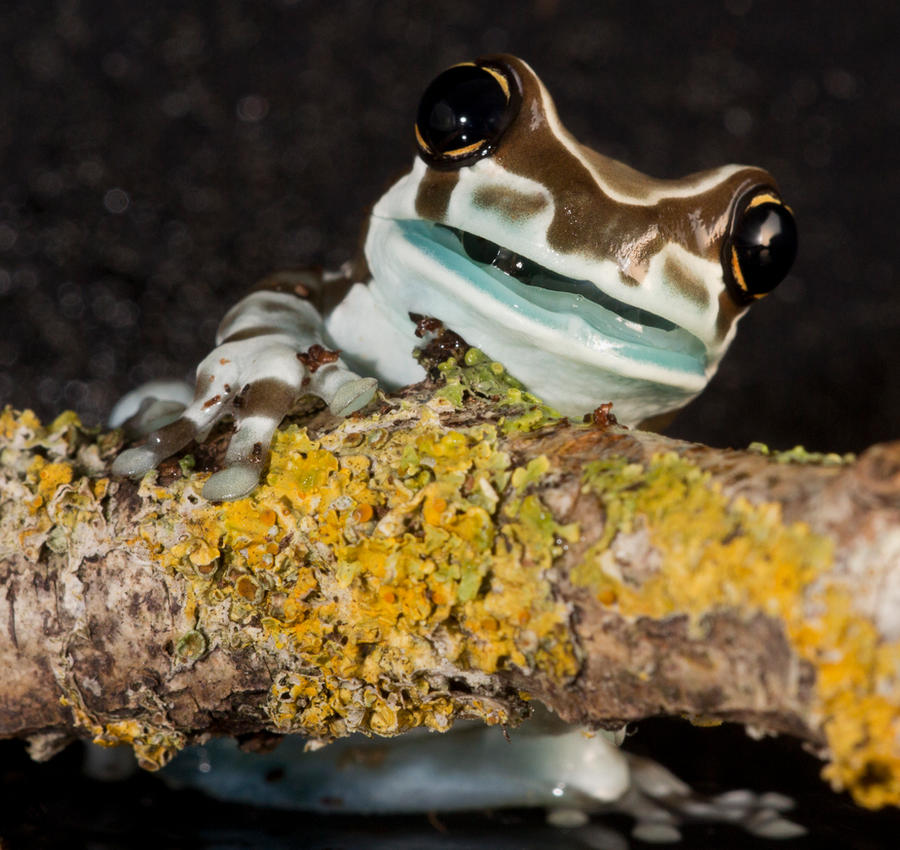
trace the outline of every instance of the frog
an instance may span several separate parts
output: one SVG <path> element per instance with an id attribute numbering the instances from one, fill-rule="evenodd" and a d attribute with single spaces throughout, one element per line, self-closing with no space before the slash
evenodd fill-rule
<path id="1" fill-rule="evenodd" d="M 198 367 L 195 388 L 159 381 L 127 394 L 112 412 L 111 425 L 130 424 L 147 439 L 117 456 L 112 473 L 137 479 L 230 417 L 235 425 L 221 469 L 206 479 L 201 495 L 212 502 L 238 499 L 252 493 L 262 476 L 274 431 L 302 397 L 315 396 L 340 418 L 368 406 L 379 389 L 396 390 L 426 377 L 414 350 L 428 344 L 434 327 L 444 327 L 501 364 L 532 393 L 564 416 L 579 417 L 612 402 L 618 422 L 632 428 L 658 422 L 695 398 L 712 378 L 748 307 L 774 290 L 789 272 L 798 247 L 795 219 L 772 175 L 757 166 L 726 165 L 675 179 L 653 179 L 578 142 L 562 125 L 549 92 L 532 68 L 518 57 L 497 54 L 451 66 L 425 87 L 411 129 L 416 151 L 412 165 L 374 205 L 365 225 L 362 254 L 337 270 L 273 274 L 225 313 L 213 349 Z M 510 805 L 546 805 L 557 823 L 584 824 L 582 814 L 610 804 L 635 818 L 634 836 L 645 840 L 674 841 L 680 820 L 695 817 L 738 823 L 756 835 L 790 837 L 800 829 L 783 817 L 790 800 L 740 791 L 703 799 L 657 763 L 623 753 L 616 736 L 569 727 L 557 718 L 538 716 L 513 733 L 512 749 L 489 728 L 462 725 L 446 736 L 412 735 L 386 746 L 355 738 L 300 757 L 305 743 L 290 736 L 270 762 L 237 751 L 233 741 L 215 741 L 187 751 L 162 772 L 175 787 L 196 787 L 223 799 L 318 811 L 337 795 L 351 811 L 388 813 Z M 277 794 L 268 779 L 273 770 L 288 777 Z M 349 776 L 346 763 L 380 766 Z"/>
<path id="2" fill-rule="evenodd" d="M 423 344 L 422 317 L 433 318 L 499 363 L 535 395 L 565 416 L 578 417 L 611 401 L 620 424 L 638 426 L 657 423 L 695 398 L 712 378 L 750 304 L 770 293 L 789 272 L 797 251 L 797 224 L 773 177 L 759 166 L 725 165 L 675 179 L 655 179 L 579 143 L 562 125 L 548 90 L 527 62 L 510 55 L 493 55 L 457 64 L 439 74 L 423 91 L 413 126 L 416 154 L 411 168 L 376 202 L 366 223 L 362 255 L 337 271 L 271 276 L 227 311 L 218 328 L 214 349 L 198 366 L 193 395 L 158 383 L 125 395 L 110 415 L 110 425 L 131 424 L 146 441 L 119 454 L 111 468 L 114 475 L 138 479 L 194 440 L 202 443 L 218 423 L 232 419 L 234 426 L 222 468 L 207 479 L 201 495 L 211 501 L 239 500 L 259 485 L 275 429 L 304 395 L 318 396 L 335 416 L 347 416 L 370 404 L 378 389 L 392 390 L 424 379 L 424 369 L 411 353 Z"/>

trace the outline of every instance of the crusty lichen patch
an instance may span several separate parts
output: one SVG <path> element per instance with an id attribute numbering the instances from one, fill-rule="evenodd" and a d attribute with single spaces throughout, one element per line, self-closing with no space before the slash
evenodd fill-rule
<path id="1" fill-rule="evenodd" d="M 154 770 L 168 762 L 187 742 L 185 736 L 164 725 L 133 718 L 111 719 L 101 722 L 87 709 L 77 689 L 69 687 L 60 701 L 71 710 L 76 725 L 90 734 L 93 743 L 107 748 L 125 744 L 132 746 L 137 763 L 145 769 Z"/>
<path id="2" fill-rule="evenodd" d="M 83 603 L 80 569 L 84 557 L 101 558 L 117 545 L 112 530 L 106 528 L 102 502 L 110 494 L 110 480 L 102 473 L 120 441 L 116 435 L 101 435 L 98 429 L 85 429 L 72 411 L 62 414 L 45 427 L 31 411 L 17 412 L 8 407 L 0 413 L 0 459 L 6 478 L 0 501 L 0 512 L 7 527 L 19 529 L 15 540 L 0 546 L 0 559 L 19 555 L 38 566 L 47 552 L 60 557 L 60 572 L 53 578 L 57 586 L 56 613 L 60 625 L 67 621 L 72 636 L 88 632 Z M 139 762 L 146 767 L 160 766 L 186 744 L 186 738 L 167 724 L 132 718 L 97 718 L 88 708 L 72 672 L 66 645 L 66 631 L 52 628 L 42 639 L 60 694 L 60 703 L 70 709 L 74 723 L 98 743 L 111 746 L 125 742 L 132 745 Z"/>
<path id="3" fill-rule="evenodd" d="M 478 348 L 468 348 L 460 362 L 453 356 L 436 366 L 444 385 L 435 391 L 434 397 L 446 399 L 457 407 L 461 406 L 466 395 L 476 395 L 491 399 L 496 408 L 503 414 L 498 422 L 503 434 L 527 432 L 562 418 L 560 414 L 526 389 L 524 385 L 508 372 L 503 364 L 492 360 Z"/>
<path id="4" fill-rule="evenodd" d="M 555 597 L 545 574 L 564 541 L 578 536 L 576 526 L 559 527 L 533 490 L 550 466 L 542 457 L 519 469 L 499 446 L 503 424 L 454 429 L 441 423 L 454 404 L 440 395 L 424 407 L 407 405 L 364 419 L 348 420 L 319 440 L 293 425 L 276 434 L 267 479 L 249 498 L 215 506 L 199 496 L 206 473 L 191 474 L 163 488 L 151 472 L 141 484 L 138 536 L 125 542 L 129 550 L 184 580 L 182 631 L 171 643 L 173 672 L 200 665 L 211 650 L 251 648 L 272 672 L 273 683 L 266 710 L 271 728 L 326 740 L 355 731 L 391 735 L 419 725 L 443 731 L 459 716 L 478 716 L 490 723 L 514 722 L 526 712 L 524 698 L 505 688 L 497 674 L 513 668 L 542 672 L 560 682 L 577 673 L 578 657 L 570 636 L 568 607 Z M 19 511 L 20 551 L 37 563 L 45 546 L 69 557 L 72 575 L 66 580 L 78 605 L 79 524 L 104 516 L 100 503 L 118 489 L 100 474 L 88 479 L 79 452 L 88 441 L 76 417 L 67 414 L 45 429 L 31 413 L 0 415 L 6 467 L 21 469 L 8 509 Z M 56 680 L 77 724 L 101 744 L 130 743 L 146 768 L 163 765 L 185 742 L 160 712 L 140 720 L 92 715 L 71 675 L 61 668 Z M 522 409 L 521 397 L 515 393 L 508 410 L 515 415 Z"/>
<path id="5" fill-rule="evenodd" d="M 12 480 L 2 496 L 2 510 L 8 524 L 18 529 L 17 541 L 19 551 L 32 561 L 37 560 L 44 545 L 58 553 L 66 551 L 69 541 L 81 522 L 90 521 L 109 480 L 99 476 L 92 480 L 82 477 L 86 469 L 103 468 L 98 445 L 92 443 L 98 432 L 85 430 L 74 413 L 66 412 L 44 427 L 31 410 L 17 411 L 7 407 L 0 412 L 0 463 Z M 11 554 L 0 547 L 0 558 Z"/>
<path id="6" fill-rule="evenodd" d="M 831 541 L 801 523 L 784 523 L 778 504 L 752 504 L 740 498 L 729 502 L 707 473 L 674 453 L 656 455 L 646 466 L 619 459 L 592 462 L 584 469 L 584 489 L 597 495 L 605 508 L 606 523 L 603 535 L 572 574 L 574 582 L 592 589 L 602 603 L 616 607 L 623 615 L 658 618 L 688 613 L 694 629 L 702 628 L 702 617 L 724 607 L 752 616 L 760 611 L 784 623 L 786 633 L 798 656 L 812 664 L 816 672 L 817 715 L 825 730 L 832 758 L 823 772 L 836 788 L 848 788 L 861 804 L 871 807 L 900 803 L 900 689 L 896 677 L 900 664 L 900 643 L 881 641 L 873 624 L 853 607 L 850 594 L 832 577 L 833 549 Z M 647 574 L 624 576 L 610 548 L 617 535 L 645 534 L 658 557 Z"/>
<path id="7" fill-rule="evenodd" d="M 0 557 L 22 556 L 38 566 L 50 552 L 61 572 L 59 606 L 78 630 L 86 627 L 78 610 L 82 558 L 103 558 L 117 546 L 178 578 L 184 591 L 171 652 L 172 671 L 197 668 L 217 649 L 251 648 L 273 674 L 265 714 L 271 728 L 327 739 L 355 731 L 392 735 L 418 725 L 443 730 L 462 713 L 504 723 L 524 705 L 525 696 L 502 692 L 502 671 L 520 667 L 563 683 L 578 671 L 579 655 L 570 635 L 568 608 L 554 596 L 547 574 L 562 546 L 579 538 L 577 526 L 560 526 L 538 494 L 551 465 L 543 456 L 518 466 L 502 447 L 501 433 L 553 420 L 545 408 L 533 413 L 517 388 L 487 387 L 507 407 L 492 424 L 452 428 L 453 408 L 472 388 L 463 372 L 450 371 L 460 390 L 459 399 L 439 395 L 423 406 L 404 405 L 348 421 L 318 439 L 294 425 L 277 434 L 267 480 L 249 499 L 213 506 L 199 496 L 206 474 L 192 473 L 163 488 L 152 472 L 142 481 L 138 537 L 123 541 L 103 525 L 114 517 L 107 509 L 123 486 L 103 474 L 119 438 L 87 433 L 70 413 L 43 427 L 30 412 L 0 414 L 0 457 L 8 483 L 0 497 L 5 522 L 20 532 Z M 586 466 L 582 485 L 602 501 L 608 518 L 604 533 L 571 576 L 625 616 L 662 618 L 687 613 L 698 631 L 705 615 L 721 607 L 778 618 L 798 655 L 816 670 L 816 708 L 832 753 L 826 776 L 868 806 L 900 803 L 898 645 L 879 634 L 835 576 L 831 542 L 801 523 L 784 524 L 778 505 L 726 499 L 706 473 L 675 454 L 663 454 L 644 465 L 621 460 L 597 461 Z M 185 742 L 161 707 L 136 719 L 91 714 L 67 665 L 63 634 L 50 655 L 63 699 L 80 726 L 103 744 L 130 743 L 145 766 L 159 766 Z M 657 557 L 650 563 L 628 564 L 627 541 L 645 536 Z M 480 380 L 504 374 L 480 362 Z"/>
<path id="8" fill-rule="evenodd" d="M 390 736 L 418 725 L 444 731 L 461 713 L 497 723 L 514 721 L 503 706 L 517 703 L 472 699 L 467 684 L 483 686 L 495 674 L 513 668 L 542 671 L 561 682 L 576 673 L 579 662 L 569 634 L 567 607 L 555 598 L 545 574 L 565 537 L 574 538 L 578 528 L 558 526 L 532 490 L 548 467 L 545 458 L 519 470 L 499 447 L 498 427 L 447 428 L 439 416 L 453 409 L 447 399 L 435 398 L 429 405 L 347 421 L 321 439 L 312 439 L 303 427 L 290 426 L 276 434 L 267 479 L 249 498 L 214 506 L 196 498 L 206 475 L 197 475 L 164 489 L 145 479 L 141 494 L 160 503 L 141 525 L 141 535 L 159 564 L 182 575 L 190 584 L 197 628 L 219 640 L 248 644 L 267 654 L 275 677 L 266 712 L 274 729 L 328 739 L 359 731 Z M 512 479 L 517 484 L 509 498 L 500 498 Z"/>

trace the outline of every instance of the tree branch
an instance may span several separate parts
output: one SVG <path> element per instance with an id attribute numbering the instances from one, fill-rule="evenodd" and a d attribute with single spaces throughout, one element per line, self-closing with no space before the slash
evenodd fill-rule
<path id="1" fill-rule="evenodd" d="M 461 716 L 514 724 L 537 698 L 569 722 L 609 726 L 657 714 L 687 714 L 700 724 L 729 720 L 805 738 L 828 760 L 824 776 L 868 807 L 900 803 L 900 688 L 900 442 L 872 447 L 859 460 L 763 450 L 722 451 L 617 427 L 601 411 L 587 425 L 560 420 L 474 351 L 463 366 L 442 365 L 442 383 L 428 381 L 345 421 L 307 412 L 277 433 L 267 480 L 249 499 L 217 505 L 200 498 L 202 482 L 220 460 L 227 434 L 136 484 L 106 477 L 122 436 L 85 430 L 71 413 L 43 428 L 32 414 L 7 410 L 0 418 L 0 664 L 0 736 L 29 737 L 35 757 L 45 757 L 74 736 L 132 745 L 144 767 L 159 767 L 181 747 L 211 734 L 298 733 L 327 741 L 357 731 L 391 736 L 420 725 L 443 731 Z"/>

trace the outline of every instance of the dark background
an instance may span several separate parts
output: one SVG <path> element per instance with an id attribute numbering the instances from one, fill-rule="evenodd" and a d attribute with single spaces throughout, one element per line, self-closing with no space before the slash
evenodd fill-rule
<path id="1" fill-rule="evenodd" d="M 258 2 L 116 4 L 63 2 L 2 5 L 0 154 L 0 400 L 35 407 L 46 417 L 69 405 L 96 421 L 125 390 L 149 378 L 186 375 L 208 350 L 221 315 L 256 278 L 278 268 L 321 264 L 334 267 L 352 254 L 366 209 L 412 158 L 412 117 L 422 87 L 444 66 L 488 51 L 515 51 L 533 64 L 555 95 L 563 119 L 579 139 L 656 176 L 675 176 L 729 161 L 763 165 L 775 174 L 800 223 L 801 251 L 792 276 L 748 316 L 714 384 L 677 423 L 677 434 L 718 444 L 744 445 L 751 440 L 845 451 L 897 436 L 900 305 L 895 206 L 900 194 L 898 52 L 900 9 L 896 3 L 810 3 L 739 0 L 706 3 L 588 2 Z"/>
<path id="2" fill-rule="evenodd" d="M 46 0 L 0 6 L 0 401 L 35 408 L 44 418 L 70 406 L 98 422 L 121 393 L 150 377 L 187 376 L 209 348 L 220 316 L 256 278 L 278 268 L 319 264 L 334 267 L 353 253 L 367 208 L 412 159 L 412 116 L 424 85 L 444 66 L 487 52 L 513 51 L 532 63 L 556 98 L 562 119 L 580 140 L 655 176 L 674 176 L 732 161 L 761 165 L 775 174 L 798 219 L 802 247 L 794 271 L 776 292 L 752 309 L 710 389 L 682 415 L 670 432 L 714 444 L 741 446 L 758 439 L 784 449 L 800 442 L 815 450 L 856 451 L 899 434 L 900 282 L 895 206 L 900 195 L 898 49 L 900 3 L 737 0 L 703 3 L 455 0 L 451 2 L 158 2 L 146 5 Z M 712 748 L 701 757 L 728 762 L 727 750 Z M 785 764 L 802 756 L 790 749 Z"/>

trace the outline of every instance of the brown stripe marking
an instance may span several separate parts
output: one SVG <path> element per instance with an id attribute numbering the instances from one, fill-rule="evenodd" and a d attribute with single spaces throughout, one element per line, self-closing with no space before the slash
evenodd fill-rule
<path id="1" fill-rule="evenodd" d="M 147 439 L 145 444 L 148 449 L 152 450 L 157 462 L 174 454 L 195 438 L 197 430 L 196 425 L 189 419 L 183 417 L 151 434 Z"/>
<path id="2" fill-rule="evenodd" d="M 423 219 L 436 222 L 444 221 L 452 193 L 459 180 L 459 171 L 439 171 L 429 168 L 426 172 L 419 185 L 415 202 L 416 213 Z"/>
<path id="3" fill-rule="evenodd" d="M 476 190 L 473 197 L 474 204 L 481 208 L 492 210 L 501 216 L 513 221 L 522 221 L 534 216 L 546 209 L 549 203 L 545 195 L 539 192 L 526 193 L 500 186 L 486 186 Z"/>
<path id="4" fill-rule="evenodd" d="M 676 259 L 667 255 L 663 267 L 663 278 L 665 286 L 697 307 L 702 310 L 707 310 L 710 305 L 710 293 L 696 278 L 693 272 Z"/>
<path id="5" fill-rule="evenodd" d="M 266 378 L 254 382 L 248 385 L 240 392 L 240 403 L 235 398 L 235 406 L 240 410 L 236 417 L 242 419 L 253 416 L 262 416 L 279 423 L 293 405 L 298 395 L 297 390 L 290 385 L 276 378 Z"/>
<path id="6" fill-rule="evenodd" d="M 283 327 L 271 325 L 258 325 L 252 327 L 243 329 L 235 332 L 222 339 L 220 345 L 273 334 L 279 334 L 290 333 L 290 329 Z"/>
<path id="7" fill-rule="evenodd" d="M 695 190 L 685 197 L 664 197 L 652 205 L 630 204 L 613 199 L 600 188 L 588 168 L 559 142 L 545 114 L 538 79 L 520 60 L 506 56 L 493 58 L 511 65 L 522 81 L 522 107 L 493 156 L 495 162 L 509 172 L 557 188 L 554 219 L 547 234 L 550 246 L 563 253 L 586 253 L 600 259 L 612 258 L 633 277 L 640 279 L 639 267 L 645 267 L 664 244 L 675 243 L 697 256 L 719 262 L 722 237 L 726 231 L 733 201 L 746 189 L 760 184 L 775 185 L 769 173 L 757 168 L 742 168 L 702 193 Z M 580 145 L 579 149 L 603 179 L 620 191 L 643 195 L 650 191 L 679 191 L 694 185 L 702 175 L 693 175 L 677 180 L 656 180 Z"/>

